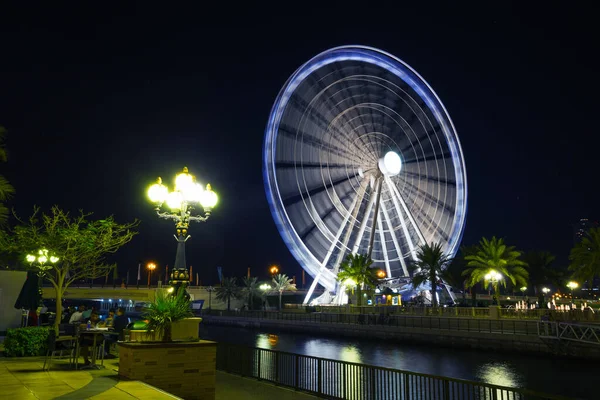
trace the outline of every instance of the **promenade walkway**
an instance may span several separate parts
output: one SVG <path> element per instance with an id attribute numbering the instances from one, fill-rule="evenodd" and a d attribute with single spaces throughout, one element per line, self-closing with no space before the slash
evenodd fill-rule
<path id="1" fill-rule="evenodd" d="M 118 366 L 118 359 L 105 360 L 105 368 L 98 370 L 74 370 L 69 367 L 67 360 L 55 360 L 50 371 L 42 371 L 44 357 L 4 358 L 0 356 L 0 399 L 23 400 L 27 399 L 38 400 L 79 400 L 83 399 L 104 400 L 138 399 L 151 400 L 171 400 L 179 398 L 139 381 L 120 381 L 117 376 Z M 316 397 L 249 379 L 217 371 L 216 400 L 245 399 L 273 399 L 284 400 L 293 399 L 308 400 Z"/>

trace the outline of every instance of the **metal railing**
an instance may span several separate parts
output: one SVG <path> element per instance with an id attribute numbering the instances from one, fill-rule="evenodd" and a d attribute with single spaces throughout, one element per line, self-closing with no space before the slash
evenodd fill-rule
<path id="1" fill-rule="evenodd" d="M 512 319 L 498 320 L 474 318 L 419 316 L 388 314 L 355 314 L 307 313 L 295 313 L 260 311 L 219 311 L 213 310 L 209 315 L 228 317 L 237 317 L 269 321 L 286 321 L 292 324 L 344 324 L 363 325 L 383 327 L 397 327 L 444 330 L 449 331 L 460 331 L 518 335 L 538 335 L 537 321 Z M 210 316 L 204 321 L 210 324 Z"/>
<path id="2" fill-rule="evenodd" d="M 540 321 L 538 324 L 538 335 L 543 338 L 548 339 L 552 339 L 572 341 L 587 344 L 600 345 L 600 326 L 596 325 L 588 325 L 574 324 L 562 322 L 556 322 Z"/>
<path id="3" fill-rule="evenodd" d="M 322 358 L 272 350 L 219 343 L 217 349 L 217 370 L 258 379 L 330 399 L 371 400 L 423 400 L 427 399 L 454 400 L 535 400 L 541 399 L 564 400 L 568 398 L 533 392 L 529 390 L 506 387 L 483 383 L 362 364 Z"/>

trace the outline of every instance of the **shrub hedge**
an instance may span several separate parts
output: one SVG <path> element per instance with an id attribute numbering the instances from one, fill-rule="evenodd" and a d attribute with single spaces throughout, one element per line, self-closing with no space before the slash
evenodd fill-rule
<path id="1" fill-rule="evenodd" d="M 6 337 L 3 343 L 5 356 L 12 357 L 38 356 L 46 354 L 49 328 L 47 327 L 24 327 L 26 328 L 8 329 Z"/>

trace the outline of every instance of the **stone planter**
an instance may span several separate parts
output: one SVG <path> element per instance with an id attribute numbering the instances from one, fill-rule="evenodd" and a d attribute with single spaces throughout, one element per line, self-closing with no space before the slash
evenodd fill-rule
<path id="1" fill-rule="evenodd" d="M 173 323 L 172 328 L 172 340 L 182 340 L 199 339 L 199 325 L 203 318 L 195 317 L 193 318 L 189 318 Z M 130 341 L 160 341 L 163 337 L 153 337 L 152 334 L 147 334 L 146 330 L 130 330 Z"/>
<path id="2" fill-rule="evenodd" d="M 216 342 L 206 341 L 196 342 L 137 342 L 119 343 L 119 376 L 123 378 L 142 381 L 185 399 L 202 400 L 215 400 Z"/>

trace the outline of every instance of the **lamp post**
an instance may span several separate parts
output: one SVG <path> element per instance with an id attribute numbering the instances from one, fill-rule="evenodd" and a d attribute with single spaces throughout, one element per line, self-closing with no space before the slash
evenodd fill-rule
<path id="1" fill-rule="evenodd" d="M 571 292 L 571 303 L 574 303 L 573 290 L 577 288 L 578 288 L 578 283 L 573 281 L 571 281 L 567 283 L 567 287 L 570 288 Z"/>
<path id="2" fill-rule="evenodd" d="M 189 284 L 190 278 L 186 265 L 185 254 L 185 242 L 191 237 L 188 233 L 189 225 L 191 221 L 204 222 L 209 218 L 212 210 L 217 203 L 218 197 L 209 184 L 204 188 L 200 183 L 196 182 L 195 177 L 189 173 L 188 168 L 184 167 L 182 172 L 176 176 L 174 190 L 170 192 L 168 188 L 162 184 L 162 178 L 158 178 L 157 182 L 149 187 L 148 194 L 150 201 L 154 203 L 157 214 L 160 218 L 170 219 L 175 222 L 177 249 L 174 267 L 170 274 L 168 283 L 175 287 L 174 294 L 181 287 L 185 288 Z M 197 203 L 204 210 L 204 215 L 192 215 L 193 210 Z M 162 206 L 166 203 L 169 211 L 161 211 Z"/>
<path id="3" fill-rule="evenodd" d="M 209 306 L 208 308 L 210 312 L 212 308 L 211 305 L 212 292 L 214 291 L 214 287 L 210 286 L 205 289 L 209 292 Z"/>
<path id="4" fill-rule="evenodd" d="M 272 265 L 274 266 L 271 266 L 269 271 L 270 271 L 271 276 L 273 277 L 278 274 L 279 270 L 279 269 L 276 265 Z"/>
<path id="5" fill-rule="evenodd" d="M 266 311 L 266 294 L 272 290 L 270 289 L 272 289 L 270 285 L 266 283 L 259 285 L 259 289 L 263 291 L 265 298 L 263 301 L 263 311 Z"/>
<path id="6" fill-rule="evenodd" d="M 499 305 L 498 296 L 498 282 L 504 277 L 500 273 L 494 270 L 492 270 L 487 274 L 485 275 L 485 279 L 486 281 L 491 283 L 494 291 L 493 300 L 493 304 L 495 305 Z"/>
<path id="7" fill-rule="evenodd" d="M 151 276 L 152 272 L 156 269 L 156 264 L 151 262 L 147 264 L 147 269 L 149 270 L 148 279 L 148 288 L 152 287 L 151 286 Z"/>

